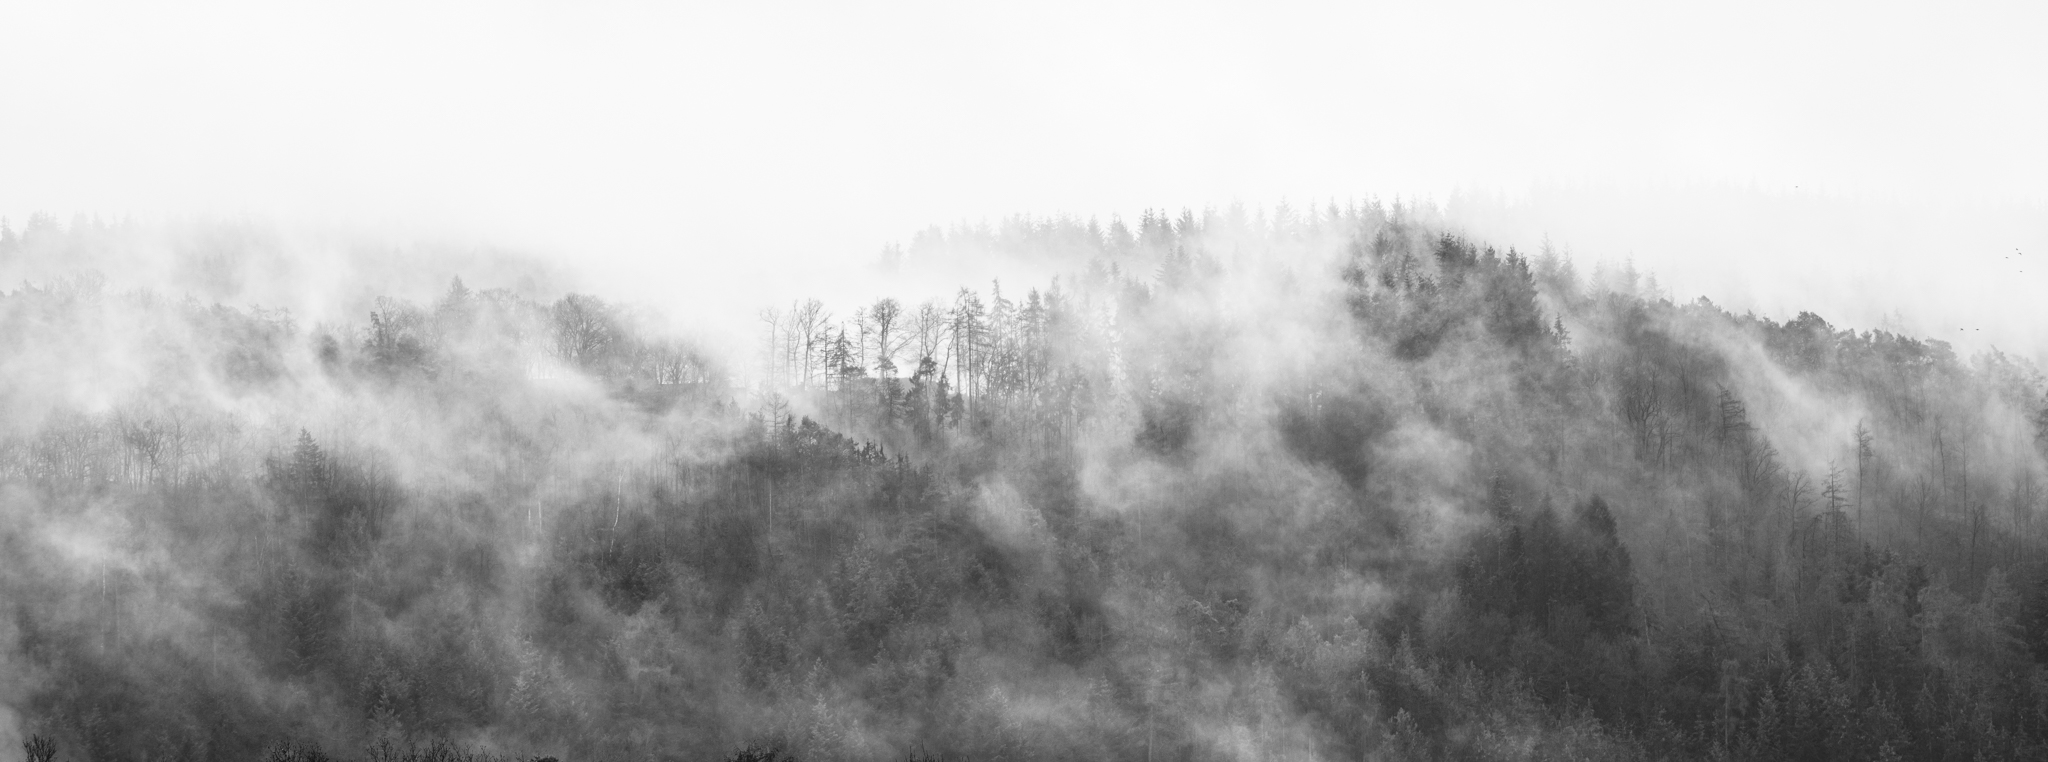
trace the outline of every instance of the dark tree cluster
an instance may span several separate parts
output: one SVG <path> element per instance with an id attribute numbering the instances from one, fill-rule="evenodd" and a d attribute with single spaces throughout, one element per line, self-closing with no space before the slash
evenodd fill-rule
<path id="1" fill-rule="evenodd" d="M 1032 288 L 994 282 L 916 305 L 888 295 L 847 309 L 804 298 L 764 312 L 746 355 L 722 362 L 640 310 L 594 297 L 433 282 L 431 303 L 372 298 L 337 323 L 118 288 L 87 274 L 0 293 L 0 705 L 31 759 L 708 759 L 2038 759 L 2048 754 L 2048 530 L 2048 381 L 2026 361 L 1994 352 L 1965 360 L 1939 340 L 1839 328 L 1808 312 L 1784 321 L 1668 299 L 1630 269 L 1582 276 L 1557 252 L 1501 251 L 1442 230 L 1425 208 L 1370 204 L 1145 213 L 1137 223 L 1024 218 L 926 231 L 884 254 L 888 267 L 937 271 L 976 257 L 1045 263 L 1066 274 Z M 113 245 L 126 228 L 38 219 L 19 235 L 0 229 L 0 259 Z M 280 243 L 254 235 L 195 238 L 233 281 Z"/>

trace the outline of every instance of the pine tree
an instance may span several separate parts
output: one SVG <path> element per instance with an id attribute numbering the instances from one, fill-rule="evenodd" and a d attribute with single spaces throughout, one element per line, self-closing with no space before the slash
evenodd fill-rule
<path id="1" fill-rule="evenodd" d="M 304 503 L 315 503 L 325 498 L 330 491 L 331 472 L 327 456 L 306 429 L 302 429 L 291 457 L 287 472 L 289 492 Z"/>

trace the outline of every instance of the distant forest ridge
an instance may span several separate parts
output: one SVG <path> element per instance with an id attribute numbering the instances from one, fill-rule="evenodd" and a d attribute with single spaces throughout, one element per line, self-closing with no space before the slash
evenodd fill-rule
<path id="1" fill-rule="evenodd" d="M 670 330 L 656 311 L 586 293 L 547 292 L 547 267 L 488 254 L 296 249 L 292 239 L 241 223 L 170 231 L 39 217 L 0 232 L 0 273 L 30 280 L 0 295 L 0 740 L 34 759 L 1502 759 L 2042 759 L 2048 749 L 2048 379 L 2027 360 L 1884 331 L 1839 330 L 1812 312 L 1781 321 L 1670 298 L 1628 266 L 1582 274 L 1557 251 L 1494 250 L 1419 210 L 1378 203 L 1144 214 L 1135 224 L 1027 217 L 921 232 L 880 260 L 906 277 L 964 260 L 1035 263 L 1058 278 L 965 284 L 949 299 L 789 300 L 761 312 L 744 355 L 720 354 Z M 227 306 L 264 293 L 311 295 L 363 317 L 309 323 L 285 309 Z"/>

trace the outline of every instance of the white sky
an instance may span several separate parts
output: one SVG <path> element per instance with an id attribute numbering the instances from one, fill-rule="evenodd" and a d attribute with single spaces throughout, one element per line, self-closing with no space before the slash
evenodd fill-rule
<path id="1" fill-rule="evenodd" d="M 772 275 L 799 288 L 818 261 L 861 261 L 924 225 L 1026 212 L 1099 214 L 1211 204 L 1462 192 L 1505 199 L 1474 226 L 1527 247 L 1546 234 L 1584 259 L 1633 257 L 1675 292 L 1769 311 L 1813 307 L 1838 323 L 1969 334 L 2046 359 L 2048 354 L 2048 3 L 1416 3 L 1243 4 L 947 3 L 877 7 L 837 3 L 95 3 L 0 0 L 0 211 L 18 224 L 28 212 L 172 215 L 244 213 L 423 227 L 577 255 L 647 291 L 703 292 Z M 2041 262 L 2023 272 L 2002 258 L 2014 250 Z"/>

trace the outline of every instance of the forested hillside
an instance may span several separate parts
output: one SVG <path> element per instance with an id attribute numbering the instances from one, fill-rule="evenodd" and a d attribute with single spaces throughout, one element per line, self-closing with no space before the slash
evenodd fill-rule
<path id="1" fill-rule="evenodd" d="M 636 306 L 490 270 L 386 272 L 387 297 L 332 293 L 341 321 L 251 305 L 241 282 L 322 278 L 313 253 L 261 236 L 185 236 L 169 243 L 85 221 L 0 231 L 0 274 L 25 279 L 0 299 L 0 741 L 59 759 L 687 759 L 692 760 L 2043 759 L 2048 748 L 2048 384 L 2037 367 L 1997 352 L 1962 358 L 1941 340 L 1835 327 L 1818 315 L 1734 315 L 1703 299 L 1679 304 L 1631 266 L 1580 271 L 1560 252 L 1499 251 L 1409 207 L 1365 205 L 1146 214 L 1136 225 L 1034 217 L 924 231 L 882 257 L 898 273 L 947 272 L 959 260 L 1029 263 L 1057 279 L 964 284 L 947 300 L 892 293 L 844 305 L 797 294 L 761 312 L 746 355 L 722 355 L 669 331 L 660 304 Z M 92 266 L 135 257 L 161 263 L 149 283 Z"/>

